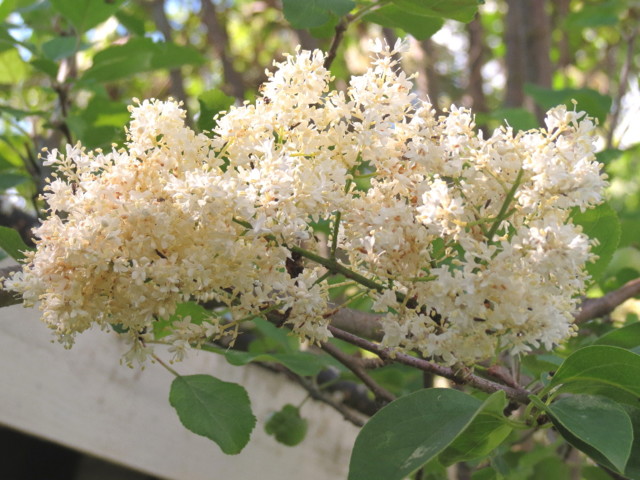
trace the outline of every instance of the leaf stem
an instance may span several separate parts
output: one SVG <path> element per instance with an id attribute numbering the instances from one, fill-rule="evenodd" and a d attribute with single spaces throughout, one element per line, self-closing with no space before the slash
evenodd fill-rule
<path id="1" fill-rule="evenodd" d="M 181 376 L 176 370 L 171 367 L 161 359 L 154 353 L 155 354 L 151 354 L 152 358 L 158 363 L 166 369 L 175 376 L 177 377 L 181 377 Z"/>
<path id="2" fill-rule="evenodd" d="M 341 218 L 341 212 L 337 211 L 335 215 L 334 225 L 332 235 L 332 240 L 330 254 L 330 259 L 335 260 L 337 248 L 338 240 L 339 229 Z"/>
<path id="3" fill-rule="evenodd" d="M 511 211 L 509 211 L 509 207 L 521 182 L 524 171 L 522 167 L 518 173 L 513 185 L 507 194 L 499 212 L 495 219 L 493 224 L 487 235 L 488 242 L 491 242 L 500 225 L 502 221 L 506 219 Z"/>
<path id="4" fill-rule="evenodd" d="M 287 247 L 290 251 L 298 254 L 327 268 L 335 273 L 339 273 L 345 276 L 345 277 L 353 280 L 368 288 L 381 292 L 385 290 L 384 286 L 358 273 L 353 271 L 341 264 L 336 259 L 327 258 L 307 250 L 301 247 L 293 245 L 287 245 Z"/>

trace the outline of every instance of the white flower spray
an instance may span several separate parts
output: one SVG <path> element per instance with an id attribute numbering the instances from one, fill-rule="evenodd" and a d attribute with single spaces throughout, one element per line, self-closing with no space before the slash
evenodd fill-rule
<path id="1" fill-rule="evenodd" d="M 438 119 L 431 105 L 413 95 L 411 78 L 399 69 L 393 56 L 403 48 L 400 43 L 392 49 L 377 44 L 369 71 L 351 79 L 347 93 L 331 90 L 322 52 L 299 51 L 275 67 L 255 104 L 247 104 L 220 115 L 212 137 L 195 133 L 184 124 L 185 112 L 174 101 L 136 100 L 124 148 L 106 153 L 68 146 L 65 155 L 53 150 L 45 161 L 57 171 L 47 190 L 48 218 L 36 229 L 37 251 L 28 254 L 22 271 L 5 281 L 5 287 L 21 292 L 27 305 L 39 304 L 45 322 L 70 346 L 75 334 L 95 325 L 120 324 L 135 341 L 157 321 L 173 315 L 179 302 L 190 300 L 226 305 L 225 320 L 239 321 L 272 309 L 281 313 L 296 332 L 316 342 L 328 339 L 329 288 L 324 267 L 308 259 L 299 275 L 292 275 L 287 267 L 293 244 L 320 255 L 311 222 L 341 216 L 335 246 L 347 256 L 346 268 L 383 287 L 369 291 L 377 311 L 383 312 L 384 345 L 399 351 L 417 351 L 442 363 L 471 363 L 494 356 L 497 351 L 524 352 L 540 345 L 550 349 L 573 333 L 572 314 L 588 278 L 583 265 L 592 259 L 590 241 L 570 219 L 572 208 L 587 209 L 601 202 L 605 181 L 594 155 L 594 123 L 582 113 L 560 106 L 547 113 L 547 128 L 516 133 L 510 128 L 499 128 L 486 140 L 474 130 L 473 115 L 466 109 L 453 107 Z M 214 314 L 204 325 L 176 321 L 171 339 L 177 359 L 193 344 L 222 333 Z M 149 353 L 138 345 L 132 351 L 135 358 Z"/>

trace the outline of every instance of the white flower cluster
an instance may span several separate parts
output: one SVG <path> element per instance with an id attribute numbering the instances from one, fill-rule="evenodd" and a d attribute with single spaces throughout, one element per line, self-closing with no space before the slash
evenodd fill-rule
<path id="1" fill-rule="evenodd" d="M 371 67 L 364 75 L 352 78 L 347 92 L 332 91 L 322 52 L 299 51 L 276 66 L 255 104 L 247 103 L 219 117 L 212 137 L 192 132 L 184 123 L 184 112 L 175 102 L 145 101 L 133 107 L 126 148 L 106 153 L 85 151 L 80 147 L 68 147 L 65 156 L 53 151 L 46 160 L 60 172 L 47 189 L 49 216 L 37 230 L 37 252 L 28 255 L 24 270 L 4 284 L 22 293 L 27 303 L 39 303 L 46 323 L 67 341 L 93 324 L 120 324 L 136 335 L 149 330 L 157 319 L 170 317 L 179 302 L 190 300 L 226 305 L 225 316 L 237 321 L 270 309 L 278 312 L 300 335 L 319 341 L 327 339 L 328 287 L 325 267 L 309 259 L 292 269 L 292 244 L 318 255 L 324 250 L 312 232 L 311 222 L 339 217 L 339 235 L 334 240 L 347 268 L 379 286 L 370 291 L 376 311 L 384 312 L 384 346 L 415 352 L 446 363 L 479 361 L 505 349 L 515 353 L 542 345 L 548 349 L 572 334 L 572 315 L 587 278 L 583 265 L 592 258 L 589 239 L 570 221 L 571 208 L 586 209 L 600 202 L 605 181 L 594 155 L 593 124 L 583 113 L 557 107 L 548 113 L 546 129 L 514 133 L 511 128 L 498 129 L 486 140 L 474 130 L 473 116 L 465 109 L 455 107 L 437 119 L 431 105 L 412 94 L 412 84 L 393 59 L 401 44 L 392 49 L 377 45 Z M 188 331 L 204 330 L 176 325 L 175 349 L 197 341 Z M 212 317 L 207 334 L 219 332 Z"/>

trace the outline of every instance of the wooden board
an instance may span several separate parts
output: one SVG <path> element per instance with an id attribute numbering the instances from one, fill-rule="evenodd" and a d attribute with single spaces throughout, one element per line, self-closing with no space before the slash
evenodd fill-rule
<path id="1" fill-rule="evenodd" d="M 289 479 L 321 480 L 346 478 L 351 447 L 358 431 L 329 407 L 310 400 L 304 404 L 302 415 L 309 420 L 309 431 L 303 443 L 296 447 L 285 447 L 264 433 L 264 422 L 269 413 L 288 403 L 299 404 L 307 393 L 282 377 L 255 366 L 232 367 L 217 355 L 199 352 L 174 367 L 182 374 L 209 373 L 223 380 L 240 383 L 248 390 L 258 423 L 248 446 L 238 456 L 225 456 L 212 441 L 186 431 L 167 401 L 172 375 L 159 365 L 150 363 L 143 371 L 120 365 L 119 359 L 127 349 L 115 335 L 99 331 L 90 331 L 78 336 L 76 344 L 70 351 L 53 342 L 51 333 L 39 320 L 39 311 L 18 306 L 0 308 L 0 424 L 47 439 L 107 460 L 163 478 L 183 480 Z"/>

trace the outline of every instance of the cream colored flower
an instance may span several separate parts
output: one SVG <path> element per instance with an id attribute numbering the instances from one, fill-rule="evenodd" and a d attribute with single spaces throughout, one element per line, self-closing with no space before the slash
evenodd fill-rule
<path id="1" fill-rule="evenodd" d="M 415 97 L 410 76 L 402 72 L 393 56 L 402 44 L 392 50 L 378 42 L 369 71 L 351 79 L 347 93 L 332 91 L 322 52 L 298 51 L 275 66 L 254 105 L 247 103 L 219 116 L 212 138 L 192 131 L 184 122 L 185 113 L 175 101 L 144 100 L 132 106 L 127 142 L 121 150 L 88 152 L 79 145 L 49 153 L 46 161 L 56 172 L 45 192 L 49 216 L 36 231 L 38 251 L 28 254 L 23 270 L 4 283 L 23 294 L 26 304 L 39 304 L 45 321 L 65 344 L 92 325 L 121 324 L 135 342 L 159 320 L 171 317 L 179 303 L 191 300 L 223 304 L 235 322 L 261 314 L 266 307 L 278 311 L 297 334 L 315 341 L 327 340 L 329 287 L 322 267 L 306 260 L 300 273 L 290 273 L 291 244 L 321 252 L 311 223 L 341 216 L 337 247 L 347 256 L 349 269 L 386 287 L 383 292 L 371 292 L 376 310 L 384 312 L 384 345 L 398 351 L 416 351 L 443 363 L 477 362 L 505 349 L 517 354 L 539 346 L 551 348 L 572 334 L 572 313 L 588 279 L 583 265 L 592 258 L 590 242 L 568 216 L 572 208 L 588 209 L 601 202 L 605 180 L 594 157 L 593 122 L 582 113 L 557 106 L 548 113 L 547 128 L 516 133 L 510 128 L 499 128 L 486 139 L 476 133 L 472 112 L 455 106 L 438 118 L 430 104 Z M 216 319 L 196 326 L 186 318 L 174 323 L 168 341 L 175 359 L 181 359 L 191 347 L 222 332 Z M 136 343 L 128 358 L 141 359 L 149 352 Z"/>

